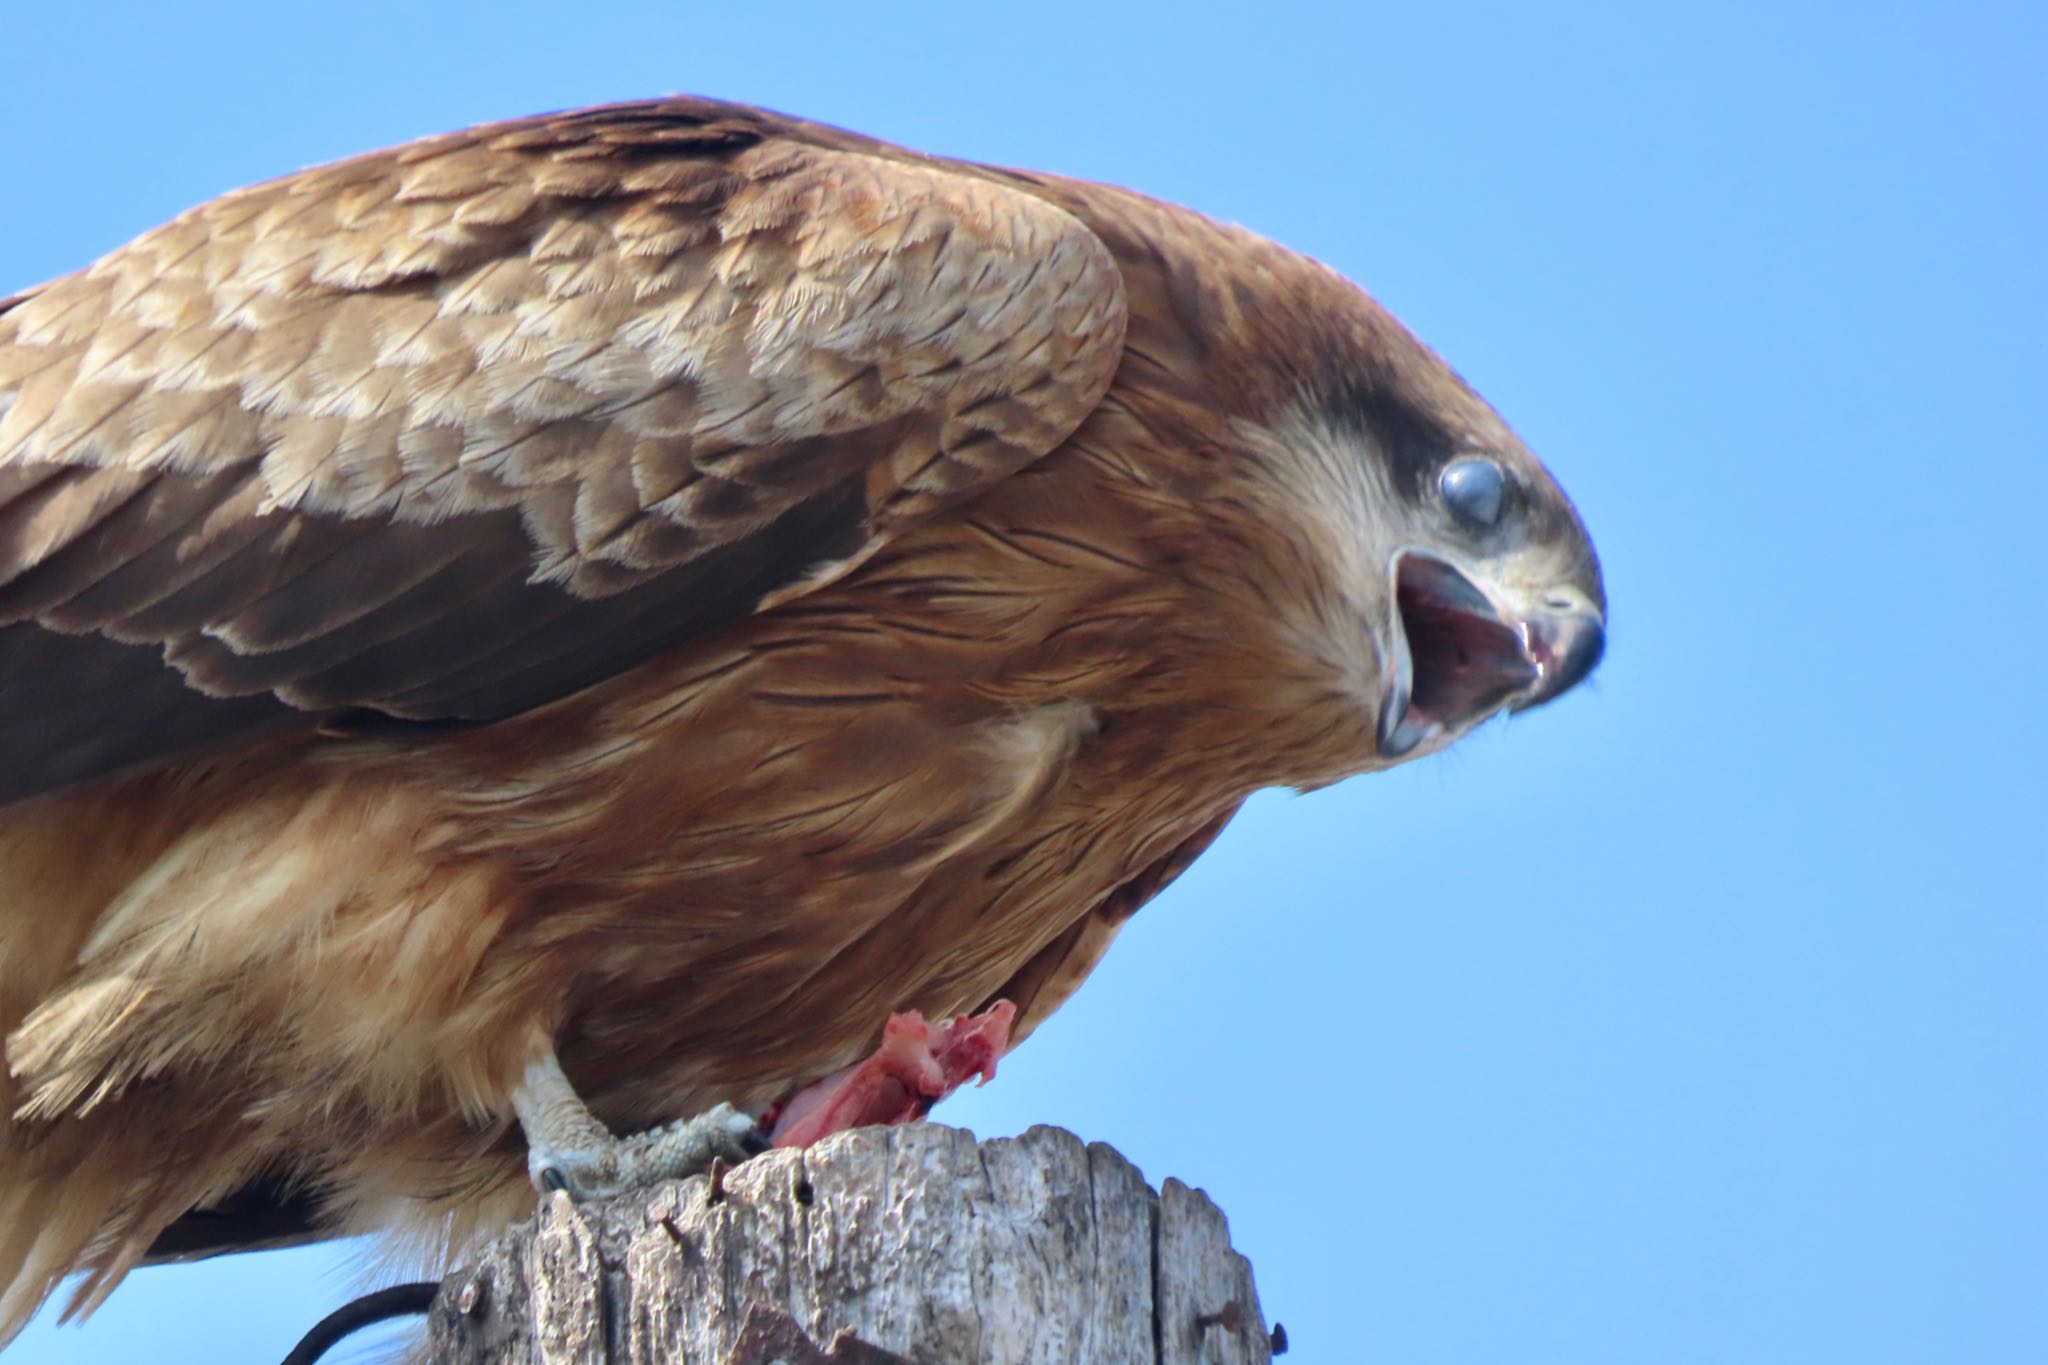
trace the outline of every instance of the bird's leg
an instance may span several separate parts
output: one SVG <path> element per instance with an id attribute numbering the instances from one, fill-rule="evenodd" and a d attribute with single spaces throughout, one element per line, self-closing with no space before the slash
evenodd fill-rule
<path id="1" fill-rule="evenodd" d="M 511 1099 L 527 1140 L 529 1176 L 542 1192 L 563 1188 L 577 1201 L 601 1198 L 662 1180 L 700 1173 L 719 1157 L 735 1164 L 768 1149 L 769 1141 L 747 1114 L 724 1102 L 698 1115 L 625 1137 L 617 1136 L 590 1112 L 563 1072 L 552 1047 L 547 1047 L 529 1064 Z"/>

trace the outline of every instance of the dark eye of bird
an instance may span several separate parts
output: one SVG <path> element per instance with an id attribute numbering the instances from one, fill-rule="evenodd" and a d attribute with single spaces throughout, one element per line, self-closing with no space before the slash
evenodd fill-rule
<path id="1" fill-rule="evenodd" d="M 1440 487 L 1445 501 L 1458 519 L 1474 527 L 1490 527 L 1498 520 L 1504 500 L 1504 477 L 1498 465 L 1489 459 L 1469 457 L 1459 459 L 1446 466 L 1440 477 Z"/>

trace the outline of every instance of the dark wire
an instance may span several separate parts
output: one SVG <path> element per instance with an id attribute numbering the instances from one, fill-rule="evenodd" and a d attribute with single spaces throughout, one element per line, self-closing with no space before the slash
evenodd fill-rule
<path id="1" fill-rule="evenodd" d="M 429 1310 L 439 1289 L 439 1282 L 423 1281 L 398 1285 L 372 1292 L 343 1305 L 315 1324 L 284 1359 L 281 1365 L 311 1365 L 342 1339 L 369 1325 L 403 1315 L 424 1313 Z"/>

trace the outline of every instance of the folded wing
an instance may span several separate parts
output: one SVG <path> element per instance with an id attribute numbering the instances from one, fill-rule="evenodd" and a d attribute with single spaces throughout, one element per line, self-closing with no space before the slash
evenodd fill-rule
<path id="1" fill-rule="evenodd" d="M 1061 443 L 1095 406 L 1121 357 L 1125 298 L 1110 254 L 1074 217 L 1012 184 L 815 126 L 726 106 L 672 100 L 494 125 L 306 172 L 213 201 L 73 275 L 0 305 L 0 803 L 279 727 L 348 721 L 438 724 L 487 722 L 558 698 L 846 571 L 902 529 L 964 500 Z"/>

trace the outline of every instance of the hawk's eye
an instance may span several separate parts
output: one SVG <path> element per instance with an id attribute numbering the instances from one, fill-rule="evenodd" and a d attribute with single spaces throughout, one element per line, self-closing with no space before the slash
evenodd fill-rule
<path id="1" fill-rule="evenodd" d="M 1489 459 L 1469 457 L 1459 459 L 1446 466 L 1440 477 L 1440 486 L 1444 499 L 1456 517 L 1471 526 L 1483 528 L 1492 526 L 1499 518 L 1504 498 L 1504 477 L 1498 465 Z"/>

